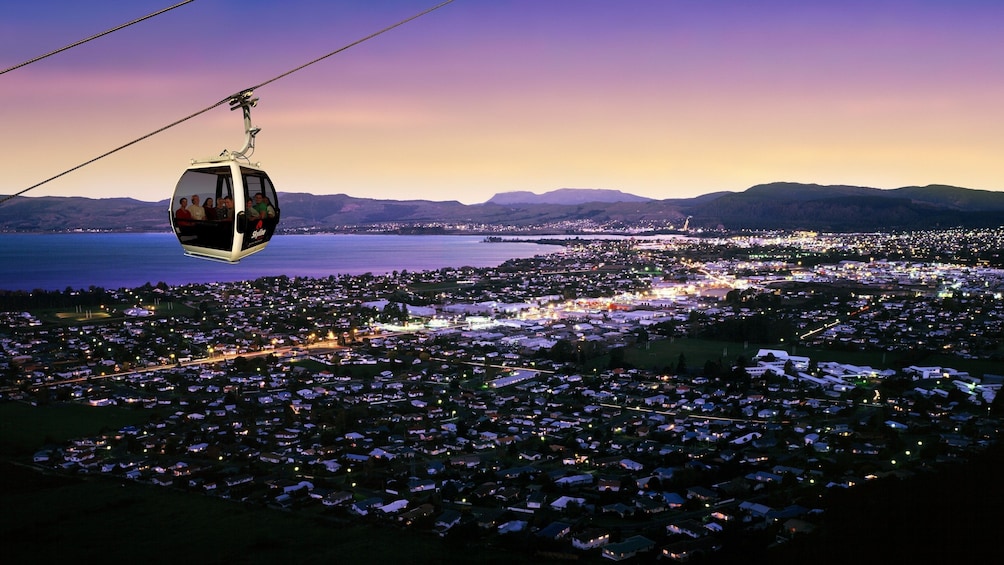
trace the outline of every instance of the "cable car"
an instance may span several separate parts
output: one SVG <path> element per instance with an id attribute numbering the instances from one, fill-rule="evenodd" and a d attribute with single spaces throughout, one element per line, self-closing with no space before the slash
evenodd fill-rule
<path id="1" fill-rule="evenodd" d="M 169 208 L 171 225 L 186 255 L 199 258 L 235 263 L 247 256 L 264 249 L 274 233 L 281 215 L 274 186 L 265 171 L 256 163 L 251 163 L 248 158 L 254 147 L 254 137 L 261 130 L 251 126 L 250 110 L 257 102 L 250 91 L 244 91 L 228 100 L 232 110 L 242 108 L 245 128 L 245 145 L 240 151 L 225 151 L 219 156 L 193 161 L 177 183 Z"/>

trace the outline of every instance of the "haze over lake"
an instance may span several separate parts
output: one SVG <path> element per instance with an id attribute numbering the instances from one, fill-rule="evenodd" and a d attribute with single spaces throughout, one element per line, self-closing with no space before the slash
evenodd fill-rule
<path id="1" fill-rule="evenodd" d="M 71 234 L 5 234 L 0 237 L 0 290 L 59 290 L 94 286 L 106 288 L 135 287 L 162 281 L 170 285 L 247 280 L 265 276 L 323 277 L 340 274 L 387 273 L 396 270 L 419 271 L 461 266 L 486 267 L 498 265 L 511 258 L 524 258 L 555 251 L 556 247 L 514 242 L 484 243 L 482 236 L 421 236 L 324 234 L 316 235 L 281 235 L 274 238 L 265 250 L 234 265 L 186 257 L 172 233 L 116 234 L 75 233 Z"/>

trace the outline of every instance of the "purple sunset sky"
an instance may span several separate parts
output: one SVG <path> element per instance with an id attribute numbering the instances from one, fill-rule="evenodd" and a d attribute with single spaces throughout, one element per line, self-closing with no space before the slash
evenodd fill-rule
<path id="1" fill-rule="evenodd" d="M 937 183 L 1004 191 L 1004 2 L 984 1 L 512 0 L 457 0 L 448 6 L 256 91 L 261 101 L 251 116 L 262 129 L 254 156 L 269 172 L 281 192 L 344 193 L 361 198 L 484 201 L 497 192 L 516 190 L 542 192 L 564 187 L 610 188 L 654 198 L 678 198 L 778 181 L 865 185 L 884 188 Z M 0 77 L 3 195 L 22 189 L 438 3 L 434 0 L 198 1 Z M 223 106 L 35 190 L 29 196 L 127 196 L 150 201 L 167 199 L 190 159 L 238 148 L 244 139 L 240 117 Z M 9 66 L 170 5 L 178 0 L 39 0 L 0 7 L 0 68 Z"/>

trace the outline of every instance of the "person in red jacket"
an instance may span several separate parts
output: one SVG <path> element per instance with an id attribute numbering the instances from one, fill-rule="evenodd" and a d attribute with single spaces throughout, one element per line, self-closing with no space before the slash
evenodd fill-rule
<path id="1" fill-rule="evenodd" d="M 176 209 L 175 213 L 176 225 L 180 227 L 190 227 L 194 225 L 192 221 L 192 215 L 188 208 L 188 202 L 187 198 L 182 197 L 179 202 L 179 208 Z"/>

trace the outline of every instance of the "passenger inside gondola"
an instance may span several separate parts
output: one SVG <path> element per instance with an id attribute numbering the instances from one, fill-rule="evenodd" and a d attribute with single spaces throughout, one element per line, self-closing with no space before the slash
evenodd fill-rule
<path id="1" fill-rule="evenodd" d="M 216 219 L 222 222 L 233 221 L 234 217 L 233 208 L 233 200 L 228 196 L 220 199 L 220 204 L 216 209 L 217 216 Z"/>
<path id="2" fill-rule="evenodd" d="M 174 213 L 177 220 L 177 225 L 180 227 L 190 227 L 193 225 L 191 212 L 188 208 L 188 202 L 187 198 L 182 197 L 179 202 L 179 206 Z"/>
<path id="3" fill-rule="evenodd" d="M 193 220 L 200 221 L 204 221 L 206 218 L 206 214 L 204 209 L 199 203 L 199 196 L 194 194 L 191 197 L 191 203 L 189 207 L 190 212 Z"/>
<path id="4" fill-rule="evenodd" d="M 260 193 L 255 194 L 253 207 L 257 212 L 258 217 L 263 218 L 275 218 L 275 211 L 271 204 L 263 194 L 259 192 Z"/>
<path id="5" fill-rule="evenodd" d="M 245 210 L 249 220 L 257 220 L 260 218 L 260 214 L 258 210 L 255 206 L 255 204 L 253 200 L 249 198 L 246 203 Z"/>
<path id="6" fill-rule="evenodd" d="M 203 207 L 205 212 L 206 220 L 211 221 L 215 221 L 217 217 L 216 207 L 212 198 L 208 196 L 205 200 Z"/>

